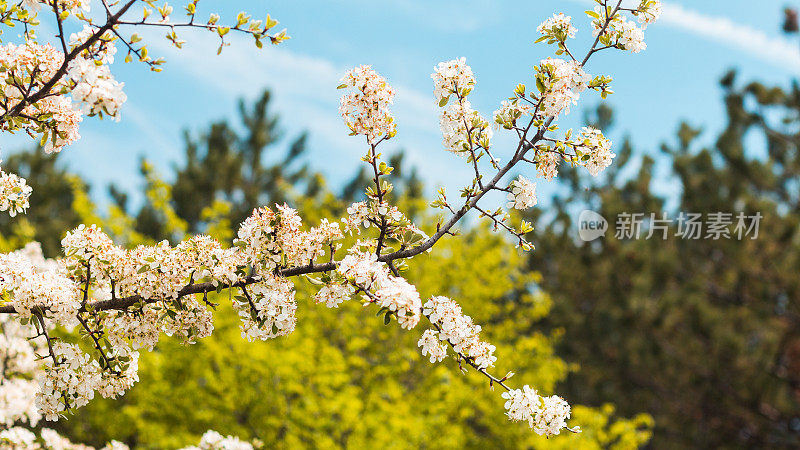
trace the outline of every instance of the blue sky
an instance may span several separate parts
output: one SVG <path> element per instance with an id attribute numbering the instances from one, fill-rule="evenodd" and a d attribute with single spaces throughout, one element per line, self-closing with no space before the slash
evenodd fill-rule
<path id="1" fill-rule="evenodd" d="M 262 18 L 268 11 L 293 38 L 280 46 L 257 50 L 249 40 L 236 39 L 217 57 L 214 36 L 200 33 L 182 35 L 188 42 L 183 51 L 173 50 L 159 34 L 151 35 L 151 54 L 167 57 L 164 73 L 154 74 L 141 65 L 117 62 L 113 69 L 128 95 L 121 122 L 83 120 L 80 142 L 64 150 L 64 163 L 93 182 L 95 198 L 102 199 L 105 185 L 111 181 L 132 191 L 140 185 L 136 163 L 143 154 L 165 172 L 182 157 L 182 129 L 201 130 L 212 120 L 236 117 L 237 98 L 254 99 L 265 87 L 274 90 L 274 111 L 280 113 L 285 134 L 292 137 L 304 129 L 310 131 L 311 166 L 326 173 L 334 185 L 353 175 L 364 149 L 362 140 L 349 137 L 338 115 L 338 79 L 349 67 L 369 63 L 398 89 L 394 110 L 398 124 L 398 136 L 385 150 L 404 148 L 411 163 L 417 165 L 430 185 L 446 185 L 450 191 L 469 181 L 469 170 L 461 160 L 442 150 L 430 74 L 437 62 L 465 55 L 479 80 L 471 101 L 487 118 L 518 82 L 530 83 L 533 64 L 550 55 L 552 47 L 534 44 L 537 24 L 556 11 L 571 15 L 579 30 L 572 47 L 576 53 L 584 53 L 591 35 L 584 13 L 588 3 L 580 0 L 492 1 L 463 0 L 378 2 L 363 0 L 256 1 L 208 0 L 199 4 L 221 11 L 223 18 L 232 19 L 240 9 Z M 784 1 L 748 1 L 741 0 L 677 1 L 666 2 L 664 18 L 646 30 L 647 51 L 639 54 L 607 52 L 595 56 L 586 69 L 592 74 L 612 74 L 616 93 L 608 100 L 616 110 L 615 140 L 630 134 L 639 153 L 655 153 L 659 143 L 670 139 L 682 118 L 705 128 L 709 142 L 724 122 L 718 79 L 729 67 L 739 68 L 741 81 L 754 79 L 786 86 L 800 71 L 800 38 L 785 38 L 779 29 Z M 561 123 L 563 128 L 580 125 L 583 109 L 595 105 L 600 98 L 590 93 Z M 3 153 L 19 148 L 29 141 L 4 135 L 0 140 Z M 513 144 L 510 136 L 495 138 L 496 153 L 502 158 Z M 540 198 L 552 189 L 542 182 Z"/>

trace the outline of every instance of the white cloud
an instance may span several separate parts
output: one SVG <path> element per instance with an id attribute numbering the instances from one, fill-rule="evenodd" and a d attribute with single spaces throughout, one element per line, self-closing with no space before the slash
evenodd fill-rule
<path id="1" fill-rule="evenodd" d="M 681 29 L 699 35 L 741 51 L 761 60 L 800 73 L 800 50 L 797 43 L 778 36 L 771 36 L 762 31 L 743 24 L 737 23 L 727 18 L 703 14 L 676 4 L 664 4 L 661 22 L 670 26 Z"/>

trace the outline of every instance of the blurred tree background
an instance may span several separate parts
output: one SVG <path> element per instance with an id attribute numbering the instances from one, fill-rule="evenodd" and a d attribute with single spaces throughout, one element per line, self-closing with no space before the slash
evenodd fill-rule
<path id="1" fill-rule="evenodd" d="M 800 181 L 800 90 L 795 83 L 788 89 L 753 83 L 738 85 L 734 71 L 721 78 L 727 117 L 726 126 L 710 147 L 697 145 L 701 130 L 682 122 L 674 143 L 662 145 L 660 154 L 651 156 L 636 152 L 629 141 L 617 147 L 617 158 L 605 177 L 586 190 L 592 181 L 563 166 L 563 191 L 554 202 L 555 211 L 535 211 L 537 230 L 533 239 L 538 249 L 529 255 L 528 268 L 542 274 L 540 286 L 553 297 L 553 309 L 544 322 L 567 337 L 556 344 L 556 354 L 582 367 L 570 373 L 560 389 L 568 397 L 592 404 L 612 401 L 623 415 L 646 410 L 656 419 L 651 448 L 800 448 Z M 680 212 L 706 214 L 716 212 L 762 214 L 758 239 L 689 240 L 676 237 L 674 225 L 665 241 L 658 232 L 650 239 L 617 239 L 613 230 L 619 213 L 659 213 L 663 210 L 674 220 Z M 604 238 L 586 244 L 577 240 L 577 213 L 582 207 L 598 212 L 608 220 L 610 228 Z M 607 129 L 613 122 L 612 110 L 600 107 L 587 121 Z M 658 196 L 652 191 L 659 186 L 669 194 Z M 653 175 L 658 163 L 669 169 Z"/>
<path id="2" fill-rule="evenodd" d="M 96 399 L 67 421 L 59 421 L 55 427 L 75 441 L 96 444 L 116 438 L 138 448 L 175 448 L 197 440 L 206 429 L 262 440 L 267 448 L 527 448 L 632 449 L 646 444 L 651 436 L 652 418 L 639 410 L 620 416 L 612 402 L 595 402 L 595 407 L 580 406 L 581 401 L 573 397 L 573 422 L 584 430 L 580 435 L 564 435 L 547 440 L 533 434 L 527 426 L 507 421 L 499 389 L 489 390 L 482 376 L 469 372 L 463 375 L 454 359 L 431 365 L 415 345 L 424 328 L 409 331 L 383 324 L 383 319 L 354 299 L 333 310 L 313 303 L 313 285 L 297 279 L 298 325 L 292 336 L 250 344 L 240 336 L 237 316 L 227 304 L 227 293 L 208 296 L 219 305 L 213 335 L 188 348 L 164 337 L 153 353 L 143 352 L 140 362 L 140 383 L 119 400 Z M 351 201 L 360 199 L 369 178 L 361 169 L 337 192 L 305 163 L 306 138 L 302 135 L 288 141 L 281 138 L 278 118 L 269 109 L 270 97 L 268 91 L 252 105 L 241 103 L 241 124 L 215 123 L 199 135 L 185 134 L 185 160 L 163 177 L 144 159 L 141 164 L 143 203 L 132 205 L 131 194 L 110 186 L 110 203 L 103 213 L 90 199 L 87 183 L 67 171 L 54 158 L 39 151 L 14 155 L 7 164 L 27 177 L 34 188 L 30 215 L 0 222 L 1 246 L 10 250 L 33 238 L 41 241 L 47 256 L 58 256 L 60 237 L 79 223 L 97 223 L 119 243 L 130 246 L 167 239 L 175 243 L 190 233 L 206 233 L 229 243 L 240 221 L 256 206 L 285 201 L 297 208 L 310 226 L 324 217 L 341 216 Z M 498 374 L 515 371 L 513 383 L 532 385 L 546 394 L 557 392 L 557 385 L 578 367 L 559 357 L 554 346 L 565 337 L 562 329 L 543 325 L 554 303 L 541 287 L 541 276 L 528 268 L 526 259 L 487 227 L 474 226 L 458 238 L 445 239 L 434 253 L 415 259 L 405 276 L 417 285 L 423 298 L 435 294 L 452 296 L 484 328 L 485 338 L 497 346 Z M 426 214 L 423 186 L 413 168 L 403 167 L 401 152 L 392 157 L 395 202 L 418 223 L 434 223 Z"/>

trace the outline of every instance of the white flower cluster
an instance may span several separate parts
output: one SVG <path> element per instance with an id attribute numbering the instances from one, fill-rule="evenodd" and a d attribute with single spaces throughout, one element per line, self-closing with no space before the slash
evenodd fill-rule
<path id="1" fill-rule="evenodd" d="M 0 444 L 2 444 L 4 449 L 13 450 L 26 450 L 37 449 L 41 447 L 36 442 L 36 435 L 29 430 L 21 427 L 13 427 L 8 429 L 0 431 Z"/>
<path id="2" fill-rule="evenodd" d="M 70 93 L 72 97 L 65 95 L 47 96 L 25 107 L 22 112 L 28 120 L 18 125 L 42 134 L 42 144 L 47 153 L 57 152 L 79 139 L 79 125 L 82 120 L 82 112 L 73 108 L 73 98 L 81 102 L 84 114 L 94 115 L 103 113 L 118 118 L 118 110 L 127 97 L 122 91 L 123 84 L 115 81 L 106 64 L 112 62 L 116 50 L 110 37 L 104 37 L 71 62 L 67 70 L 67 76 L 60 81 L 56 87 Z M 49 45 L 41 45 L 34 42 L 26 42 L 20 45 L 10 43 L 0 47 L 0 70 L 4 75 L 0 81 L 0 88 L 6 101 L 0 109 L 1 114 L 15 106 L 29 94 L 43 87 L 56 73 L 64 61 L 64 54 Z M 70 44 L 72 48 L 77 47 L 95 31 L 87 25 L 81 32 L 72 34 Z M 81 2 L 63 2 L 66 9 L 83 7 Z M 26 95 L 17 86 L 30 86 Z"/>
<path id="3" fill-rule="evenodd" d="M 230 436 L 223 436 L 215 430 L 209 430 L 204 433 L 198 446 L 194 446 L 186 447 L 180 450 L 253 450 L 253 445 L 248 442 L 240 440 L 238 437 Z"/>
<path id="4" fill-rule="evenodd" d="M 495 346 L 480 340 L 481 327 L 473 323 L 471 317 L 463 314 L 460 306 L 449 298 L 441 296 L 433 296 L 426 302 L 423 308 L 423 314 L 439 329 L 438 338 L 442 341 L 448 341 L 452 346 L 454 351 L 471 360 L 477 368 L 485 369 L 493 366 L 497 359 L 494 355 Z M 432 348 L 430 344 L 422 348 L 424 353 L 426 349 L 431 355 L 432 360 L 435 353 L 439 360 L 443 359 L 440 349 Z"/>
<path id="5" fill-rule="evenodd" d="M 17 426 L 0 431 L 0 448 L 7 450 L 95 450 L 94 447 L 74 443 L 54 430 L 47 428 L 42 428 L 40 432 L 40 439 L 30 430 L 21 426 Z M 203 435 L 198 445 L 184 447 L 179 450 L 254 450 L 253 444 L 230 435 L 224 436 L 213 430 L 208 430 Z M 99 450 L 130 450 L 127 445 L 113 439 Z"/>
<path id="6" fill-rule="evenodd" d="M 81 138 L 78 131 L 83 114 L 92 115 L 108 115 L 118 120 L 120 106 L 128 99 L 122 89 L 125 84 L 116 82 L 107 65 L 113 62 L 116 49 L 113 42 L 116 36 L 110 31 L 106 31 L 102 36 L 70 62 L 67 72 L 51 89 L 59 95 L 49 95 L 23 107 L 21 118 L 26 118 L 10 126 L 28 129 L 31 134 L 40 132 L 43 147 L 47 153 L 57 152 Z M 50 45 L 41 45 L 31 41 L 18 45 L 11 43 L 0 46 L 0 90 L 5 100 L 0 113 L 5 113 L 35 92 L 43 88 L 57 73 L 64 61 L 64 54 Z M 98 29 L 86 24 L 82 30 L 70 36 L 69 48 L 73 50 L 83 45 Z M 57 2 L 61 9 L 72 12 L 89 10 L 89 0 L 61 0 Z M 41 3 L 52 4 L 47 2 L 24 0 L 30 10 L 37 10 Z M 82 111 L 73 108 L 73 100 L 81 104 Z M 27 86 L 24 93 L 18 86 Z"/>
<path id="7" fill-rule="evenodd" d="M 115 44 L 116 37 L 110 30 L 103 33 L 100 37 L 80 53 L 86 59 L 94 59 L 102 64 L 112 64 L 117 51 Z M 76 33 L 71 33 L 68 44 L 71 51 L 85 44 L 98 30 L 96 27 L 92 27 L 88 25 L 84 25 L 82 30 Z"/>
<path id="8" fill-rule="evenodd" d="M 523 103 L 524 100 L 517 96 L 512 99 L 502 101 L 500 109 L 494 111 L 493 118 L 495 123 L 498 128 L 512 129 L 516 123 L 517 119 L 524 115 L 529 115 L 534 107 L 529 104 Z"/>
<path id="9" fill-rule="evenodd" d="M 34 400 L 38 387 L 37 383 L 23 378 L 12 378 L 4 380 L 0 387 L 0 422 L 7 427 L 17 422 L 30 421 L 31 425 L 35 425 L 41 417 Z M 0 346 L 6 343 L 0 342 Z"/>
<path id="10" fill-rule="evenodd" d="M 56 126 L 49 128 L 45 128 L 42 132 L 43 147 L 46 153 L 56 153 L 61 151 L 65 147 L 80 139 L 79 131 L 79 125 L 82 120 L 82 116 L 81 111 L 75 110 L 71 98 L 63 96 L 55 96 L 43 99 L 25 108 L 31 117 L 37 117 L 45 115 L 51 115 L 51 120 Z"/>
<path id="11" fill-rule="evenodd" d="M 280 216 L 267 207 L 255 209 L 251 215 L 241 224 L 237 234 L 238 238 L 235 242 L 244 256 L 246 263 L 254 267 L 261 273 L 270 273 L 282 262 L 281 248 L 277 240 L 277 235 L 281 227 Z"/>
<path id="12" fill-rule="evenodd" d="M 353 91 L 341 96 L 339 111 L 353 135 L 361 134 L 366 136 L 370 143 L 375 143 L 380 137 L 391 138 L 396 134 L 396 125 L 389 109 L 389 105 L 393 103 L 395 92 L 393 88 L 387 84 L 385 79 L 376 72 L 369 66 L 359 66 L 347 72 L 341 80 L 340 88 L 349 88 Z"/>
<path id="13" fill-rule="evenodd" d="M 322 220 L 319 226 L 313 227 L 308 231 L 301 230 L 302 220 L 295 210 L 285 205 L 276 205 L 280 219 L 280 226 L 277 230 L 276 238 L 284 255 L 284 263 L 289 266 L 302 266 L 323 255 L 326 246 L 343 238 L 339 223 Z"/>
<path id="14" fill-rule="evenodd" d="M 44 374 L 39 377 L 40 390 L 36 395 L 35 399 L 37 407 L 47 420 L 54 421 L 69 408 L 76 408 L 84 405 L 94 398 L 95 388 L 100 380 L 101 370 L 97 362 L 91 358 L 75 345 L 59 341 L 52 344 L 56 362 L 49 358 L 44 360 Z"/>
<path id="15" fill-rule="evenodd" d="M 64 270 L 37 270 L 36 266 L 32 264 L 26 250 L 4 254 L 0 254 L 0 291 L 9 292 L 10 302 L 22 319 L 30 319 L 33 313 L 32 309 L 38 305 L 46 306 L 49 314 L 53 315 L 59 323 L 69 327 L 75 324 L 75 315 L 80 307 L 79 288 L 67 275 Z"/>
<path id="16" fill-rule="evenodd" d="M 24 327 L 10 316 L 4 314 L 0 319 L 0 371 L 3 375 L 0 385 L 0 426 L 9 427 L 16 423 L 26 422 L 33 426 L 37 424 L 41 417 L 36 407 L 34 399 L 38 386 L 34 376 L 38 366 L 36 353 L 42 350 L 40 339 L 31 339 L 28 328 Z"/>
<path id="17" fill-rule="evenodd" d="M 577 30 L 571 23 L 571 16 L 566 16 L 562 13 L 554 14 L 554 15 L 543 22 L 536 30 L 545 37 L 548 38 L 563 42 L 569 38 L 574 38 Z"/>
<path id="18" fill-rule="evenodd" d="M 180 289 L 184 286 L 192 268 L 185 265 L 183 255 L 164 240 L 153 246 L 141 245 L 131 250 L 123 250 L 119 253 L 111 252 L 105 257 L 99 257 L 100 261 L 106 260 L 111 263 L 108 271 L 111 278 L 115 280 L 120 296 L 139 295 L 143 298 L 177 299 Z M 102 266 L 96 268 L 103 272 L 107 272 Z"/>
<path id="19" fill-rule="evenodd" d="M 373 200 L 367 202 L 357 202 L 350 205 L 347 210 L 347 217 L 343 218 L 344 232 L 351 234 L 361 234 L 361 228 L 368 229 L 372 226 L 380 227 L 383 219 L 386 223 L 385 234 L 387 239 L 394 239 L 409 245 L 414 238 L 427 238 L 427 235 L 414 225 L 397 207 L 384 202 Z"/>
<path id="20" fill-rule="evenodd" d="M 82 112 L 87 115 L 92 116 L 104 114 L 113 117 L 116 121 L 120 120 L 120 108 L 127 101 L 127 96 L 123 91 L 124 84 L 115 80 L 107 65 L 97 65 L 94 60 L 78 58 L 71 63 L 67 74 L 76 84 L 71 92 L 72 97 L 81 102 Z"/>
<path id="21" fill-rule="evenodd" d="M 548 58 L 541 61 L 540 65 L 536 67 L 537 73 L 537 83 L 540 87 L 541 94 L 539 105 L 538 114 L 544 118 L 557 117 L 562 111 L 568 115 L 571 105 L 576 105 L 581 93 L 587 89 L 588 84 L 591 80 L 591 76 L 586 73 L 581 65 L 577 61 L 552 58 Z"/>
<path id="22" fill-rule="evenodd" d="M 62 11 L 66 10 L 72 13 L 85 12 L 89 12 L 90 8 L 91 0 L 57 0 L 58 7 Z M 39 10 L 42 4 L 48 5 L 52 4 L 52 0 L 23 0 L 24 6 L 31 11 L 35 12 Z"/>
<path id="23" fill-rule="evenodd" d="M 622 14 L 615 14 L 610 21 L 603 32 L 603 37 L 608 38 L 610 42 L 619 45 L 620 48 L 630 51 L 634 53 L 638 53 L 646 49 L 647 45 L 644 41 L 644 33 L 642 29 L 638 27 L 636 23 L 628 19 Z M 606 12 L 603 6 L 597 5 L 594 9 L 594 13 L 598 16 L 592 22 L 593 32 L 593 36 L 597 37 L 602 29 L 606 21 Z"/>
<path id="24" fill-rule="evenodd" d="M 391 275 L 385 264 L 377 261 L 377 256 L 372 252 L 352 251 L 343 258 L 337 269 L 338 274 L 350 283 L 364 292 L 365 304 L 374 303 L 386 310 L 388 314 L 395 315 L 400 326 L 405 329 L 410 329 L 416 326 L 420 319 L 421 299 L 415 287 L 402 278 Z M 336 300 L 331 303 L 342 303 Z"/>
<path id="25" fill-rule="evenodd" d="M 551 180 L 557 176 L 558 172 L 558 167 L 562 159 L 561 154 L 555 151 L 539 150 L 537 153 L 536 164 L 537 172 L 539 176 L 547 180 Z"/>
<path id="26" fill-rule="evenodd" d="M 379 286 L 389 275 L 388 269 L 381 263 L 377 261 L 377 256 L 370 252 L 351 251 L 340 262 L 337 271 L 343 277 L 357 286 L 365 290 L 370 290 Z"/>
<path id="27" fill-rule="evenodd" d="M 0 73 L 4 73 L 0 80 L 0 90 L 4 97 L 4 104 L 0 109 L 0 113 L 4 113 L 19 104 L 27 96 L 17 86 L 28 86 L 28 92 L 36 91 L 54 76 L 64 61 L 64 54 L 48 44 L 42 45 L 32 42 L 26 42 L 18 46 L 12 43 L 0 45 Z M 71 98 L 61 95 L 46 97 L 32 104 L 26 105 L 22 112 L 24 116 L 33 119 L 21 122 L 19 126 L 41 133 L 45 150 L 50 153 L 59 151 L 79 138 L 78 127 L 82 119 L 80 111 L 73 110 Z"/>
<path id="28" fill-rule="evenodd" d="M 108 363 L 114 366 L 105 370 L 104 371 L 95 389 L 105 398 L 116 398 L 121 396 L 137 382 L 139 381 L 138 372 L 138 365 L 139 353 L 130 351 L 128 347 L 114 347 L 111 352 L 105 353 L 109 359 Z"/>
<path id="29" fill-rule="evenodd" d="M 472 109 L 470 102 L 465 99 L 475 86 L 475 78 L 471 69 L 466 63 L 466 59 L 462 57 L 451 61 L 439 63 L 431 76 L 434 83 L 434 95 L 438 102 L 440 107 L 445 107 L 442 111 L 440 118 L 440 126 L 443 137 L 443 145 L 446 150 L 463 156 L 467 156 L 478 147 L 489 148 L 492 135 L 492 130 L 489 123 L 476 111 Z M 447 105 L 451 94 L 456 94 L 457 100 Z"/>
<path id="30" fill-rule="evenodd" d="M 115 118 L 118 122 L 120 118 L 119 111 L 123 103 L 128 99 L 123 91 L 124 83 L 117 82 L 111 73 L 108 65 L 113 63 L 117 50 L 114 43 L 115 35 L 110 31 L 106 31 L 102 36 L 81 52 L 80 57 L 72 61 L 68 69 L 67 75 L 74 83 L 71 93 L 72 97 L 80 101 L 82 105 L 82 113 L 91 116 L 104 114 Z M 69 44 L 71 49 L 77 48 L 89 40 L 98 30 L 85 24 L 80 32 L 71 34 Z"/>
<path id="31" fill-rule="evenodd" d="M 99 338 L 94 344 L 97 360 L 59 341 L 54 358 L 50 357 L 36 398 L 38 409 L 51 420 L 70 408 L 82 406 L 98 392 L 105 397 L 119 397 L 138 380 L 138 348 L 152 350 L 162 332 L 191 344 L 213 332 L 213 316 L 209 306 L 183 290 L 192 284 L 207 281 L 216 286 L 232 286 L 245 280 L 248 270 L 255 269 L 254 278 L 260 281 L 250 287 L 251 299 L 238 298 L 234 305 L 242 317 L 242 335 L 248 339 L 265 339 L 292 333 L 296 324 L 294 288 L 290 281 L 272 274 L 279 268 L 307 265 L 324 254 L 325 249 L 337 247 L 343 236 L 340 223 L 324 221 L 307 231 L 301 230 L 302 222 L 296 211 L 284 205 L 273 211 L 268 208 L 259 208 L 242 224 L 235 247 L 224 250 L 218 241 L 203 235 L 195 236 L 173 247 L 166 240 L 151 246 L 144 245 L 128 250 L 118 246 L 97 226 L 81 226 L 69 232 L 62 241 L 65 258 L 56 263 L 46 261 L 38 248 L 27 248 L 21 251 L 0 255 L 0 289 L 7 293 L 6 304 L 16 308 L 18 319 L 33 320 L 41 327 L 39 315 L 51 323 L 72 327 L 79 323 Z M 398 312 L 398 320 L 403 325 L 417 320 L 420 301 L 415 289 L 403 280 L 388 277 L 373 287 L 381 305 Z M 145 301 L 126 310 L 89 311 L 78 314 L 84 300 L 107 300 L 125 297 L 140 298 Z M 379 209 L 397 226 L 393 234 L 409 229 L 411 224 L 397 209 Z M 355 289 L 340 282 L 333 297 L 348 295 Z M 18 399 L 0 390 L 0 401 L 20 403 Z M 30 406 L 18 405 L 15 410 L 27 410 Z"/>
<path id="32" fill-rule="evenodd" d="M 49 421 L 55 421 L 69 409 L 81 407 L 86 404 L 93 398 L 96 391 L 106 398 L 116 398 L 122 395 L 138 381 L 138 352 L 132 352 L 126 347 L 104 349 L 104 355 L 101 359 L 103 367 L 77 346 L 56 340 L 52 345 L 52 354 L 47 356 L 44 361 L 43 373 L 39 375 L 39 390 L 35 396 L 36 405 L 40 413 Z"/>
<path id="33" fill-rule="evenodd" d="M 649 24 L 656 22 L 661 16 L 663 7 L 660 0 L 641 0 L 640 4 L 637 10 L 638 11 L 633 13 L 638 17 L 638 21 L 644 30 Z"/>
<path id="34" fill-rule="evenodd" d="M 296 323 L 296 314 L 297 305 L 294 298 L 295 294 L 293 283 L 287 279 L 269 274 L 262 276 L 263 280 L 248 287 L 245 296 L 237 296 L 233 304 L 239 315 L 242 322 L 240 326 L 242 337 L 249 341 L 256 340 L 265 340 L 287 335 L 294 331 Z"/>
<path id="35" fill-rule="evenodd" d="M 627 20 L 623 20 L 620 24 L 615 24 L 615 29 L 618 41 L 623 48 L 634 53 L 638 53 L 646 49 L 647 45 L 644 41 L 644 33 L 642 29 L 637 26 L 634 22 Z"/>
<path id="36" fill-rule="evenodd" d="M 355 292 L 355 288 L 349 284 L 344 284 L 336 282 L 331 282 L 324 285 L 315 296 L 316 303 L 324 303 L 329 308 L 337 307 L 346 300 L 350 299 Z"/>
<path id="37" fill-rule="evenodd" d="M 26 180 L 12 173 L 7 173 L 0 170 L 0 211 L 8 211 L 10 216 L 14 217 L 19 213 L 24 213 L 29 206 L 29 199 L 33 189 L 27 185 Z"/>
<path id="38" fill-rule="evenodd" d="M 182 242 L 177 246 L 177 250 L 182 253 L 185 263 L 195 271 L 190 276 L 194 279 L 211 279 L 212 284 L 233 284 L 241 280 L 240 266 L 245 265 L 237 248 L 223 248 L 218 241 L 206 235 L 196 235 Z"/>
<path id="39" fill-rule="evenodd" d="M 583 140 L 581 144 L 588 150 L 583 156 L 587 158 L 583 163 L 588 170 L 593 176 L 597 176 L 602 170 L 611 165 L 613 159 L 616 155 L 611 150 L 612 142 L 604 136 L 600 130 L 590 127 L 583 127 L 581 133 Z"/>
<path id="40" fill-rule="evenodd" d="M 75 316 L 81 305 L 78 286 L 63 273 L 52 271 L 28 273 L 13 289 L 13 305 L 21 318 L 30 318 L 34 307 L 38 305 L 46 305 L 57 321 L 66 326 L 73 326 L 75 322 Z"/>
<path id="41" fill-rule="evenodd" d="M 0 87 L 10 107 L 17 104 L 14 100 L 22 99 L 23 93 L 17 86 L 25 86 L 31 84 L 38 87 L 37 80 L 48 80 L 54 76 L 63 63 L 65 55 L 48 44 L 42 45 L 32 42 L 26 42 L 19 45 L 11 43 L 0 46 L 0 72 L 4 73 L 4 77 L 0 78 Z M 8 83 L 10 77 L 13 77 L 17 83 Z"/>
<path id="42" fill-rule="evenodd" d="M 570 407 L 568 403 L 558 396 L 542 397 L 538 395 L 537 391 L 526 385 L 521 389 L 516 389 L 502 393 L 502 397 L 506 399 L 505 407 L 507 416 L 513 421 L 527 421 L 530 427 L 538 434 L 546 436 L 558 435 L 562 429 L 566 427 L 566 421 L 570 416 Z"/>
<path id="43" fill-rule="evenodd" d="M 174 309 L 167 310 L 167 317 L 172 320 L 164 320 L 162 326 L 162 331 L 168 336 L 174 336 L 180 339 L 185 344 L 194 344 L 198 339 L 202 339 L 211 335 L 213 331 L 213 313 L 207 308 L 191 297 L 184 297 L 182 300 L 173 302 L 175 305 Z"/>
<path id="44" fill-rule="evenodd" d="M 375 291 L 376 302 L 381 308 L 385 308 L 389 311 L 396 314 L 398 322 L 403 329 L 410 329 L 416 326 L 420 319 L 420 312 L 422 303 L 418 292 L 415 286 L 407 282 L 404 278 L 392 276 L 388 276 L 378 284 L 381 286 Z"/>
<path id="45" fill-rule="evenodd" d="M 301 230 L 302 220 L 294 209 L 278 205 L 276 213 L 267 207 L 258 208 L 242 224 L 238 232 L 238 238 L 235 243 L 239 247 L 247 264 L 254 266 L 261 273 L 270 273 L 280 265 L 298 266 L 305 265 L 323 254 L 326 247 L 343 238 L 338 222 L 331 223 L 325 220 L 318 226 L 306 232 Z"/>
<path id="46" fill-rule="evenodd" d="M 443 102 L 446 102 L 451 94 L 455 94 L 460 97 L 466 97 L 474 87 L 476 80 L 472 71 L 471 67 L 466 64 L 466 58 L 462 57 L 446 62 L 441 62 L 434 68 L 434 72 L 431 76 L 434 83 L 434 95 L 440 106 L 444 106 Z"/>
<path id="47" fill-rule="evenodd" d="M 522 210 L 529 208 L 537 204 L 536 189 L 536 185 L 535 183 L 520 175 L 517 179 L 513 181 L 509 187 L 511 191 L 507 196 L 509 202 L 507 207 Z"/>
<path id="48" fill-rule="evenodd" d="M 440 118 L 440 127 L 443 137 L 443 145 L 446 150 L 462 156 L 470 156 L 470 150 L 474 150 L 478 147 L 489 148 L 493 132 L 489 124 L 477 111 L 473 110 L 469 101 L 459 98 L 459 101 L 449 104 L 442 112 Z"/>
<path id="49" fill-rule="evenodd" d="M 107 337 L 113 347 L 122 347 L 129 344 L 133 349 L 146 349 L 151 351 L 158 342 L 161 329 L 161 322 L 158 311 L 154 307 L 147 305 L 139 311 L 134 310 L 129 312 L 118 311 L 109 313 L 105 319 L 103 326 L 107 333 Z"/>
<path id="50" fill-rule="evenodd" d="M 94 257 L 99 260 L 110 255 L 114 248 L 113 242 L 100 228 L 93 224 L 89 226 L 82 224 L 75 229 L 67 232 L 65 237 L 61 241 L 62 248 L 66 257 L 75 260 L 77 264 L 70 269 L 75 276 L 74 270 L 80 270 L 82 276 L 86 276 L 83 264 L 87 263 Z"/>
<path id="51" fill-rule="evenodd" d="M 443 343 L 439 337 L 439 332 L 433 329 L 426 329 L 418 342 L 418 347 L 421 347 L 421 352 L 423 356 L 429 355 L 430 363 L 441 362 L 446 356 L 447 345 Z"/>

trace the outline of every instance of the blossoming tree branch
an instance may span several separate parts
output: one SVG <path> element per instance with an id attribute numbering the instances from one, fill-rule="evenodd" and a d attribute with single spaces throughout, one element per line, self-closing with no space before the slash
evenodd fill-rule
<path id="1" fill-rule="evenodd" d="M 508 375 L 494 375 L 495 347 L 481 338 L 481 329 L 453 299 L 435 296 L 424 302 L 414 286 L 401 276 L 408 259 L 429 251 L 472 210 L 509 234 L 520 248 L 532 249 L 525 237 L 533 228 L 524 221 L 518 223 L 501 207 L 486 205 L 485 196 L 495 190 L 508 197 L 507 209 L 526 209 L 537 203 L 534 181 L 522 176 L 508 182 L 509 173 L 528 171 L 548 180 L 557 176 L 559 165 L 565 162 L 596 175 L 613 162 L 611 143 L 597 128 L 561 132 L 555 121 L 575 105 L 584 91 L 595 90 L 604 98 L 611 93 L 611 76 L 587 74 L 587 63 L 597 54 L 610 48 L 637 53 L 645 49 L 643 30 L 660 16 L 661 6 L 658 0 L 643 0 L 634 8 L 624 8 L 621 1 L 596 0 L 597 6 L 586 12 L 594 43 L 581 55 L 568 44 L 577 31 L 570 17 L 558 13 L 538 26 L 539 41 L 554 46 L 554 55 L 533 67 L 531 89 L 520 83 L 488 121 L 467 100 L 477 81 L 465 58 L 439 63 L 432 74 L 434 99 L 439 106 L 443 148 L 461 158 L 474 175 L 455 200 L 442 189 L 430 206 L 446 214 L 429 237 L 388 199 L 393 186 L 385 178 L 394 169 L 381 159 L 381 148 L 399 132 L 390 108 L 396 93 L 383 77 L 366 65 L 347 71 L 338 87 L 344 90 L 339 111 L 351 135 L 360 138 L 366 150 L 362 160 L 373 174 L 366 201 L 351 204 L 344 218 L 323 219 L 316 227 L 304 227 L 300 215 L 287 204 L 259 207 L 241 224 L 233 243 L 222 243 L 200 234 L 173 246 L 167 242 L 127 249 L 117 245 L 98 227 L 81 225 L 62 239 L 63 258 L 45 260 L 35 243 L 15 252 L 0 255 L 0 322 L 4 331 L 1 344 L 0 421 L 7 426 L 58 420 L 95 397 L 121 397 L 137 380 L 139 350 L 153 350 L 162 333 L 191 344 L 212 334 L 214 306 L 206 294 L 226 291 L 240 317 L 242 338 L 265 340 L 287 335 L 295 329 L 297 305 L 292 277 L 304 276 L 319 286 L 315 301 L 331 308 L 357 297 L 406 330 L 424 327 L 418 345 L 433 364 L 452 354 L 463 369 L 471 368 L 504 390 L 506 414 L 513 421 L 524 421 L 538 434 L 549 436 L 580 428 L 567 426 L 571 407 L 559 396 L 541 396 L 531 387 L 512 388 Z M 260 48 L 265 40 L 277 45 L 289 38 L 284 31 L 272 32 L 277 22 L 267 15 L 263 22 L 241 12 L 233 23 L 223 24 L 216 13 L 203 20 L 198 15 L 198 0 L 190 1 L 179 13 L 170 5 L 152 0 L 24 0 L 16 2 L 0 0 L 0 21 L 22 32 L 16 41 L 0 44 L 0 130 L 10 133 L 23 132 L 40 141 L 47 153 L 60 151 L 79 139 L 79 126 L 85 115 L 118 119 L 125 99 L 124 84 L 114 79 L 110 67 L 121 48 L 126 62 L 137 60 L 159 72 L 164 60 L 151 58 L 137 28 L 163 29 L 173 46 L 183 46 L 178 32 L 191 27 L 218 35 L 222 52 L 228 32 L 248 33 Z M 0 176 L 0 208 L 12 216 L 26 211 L 31 190 L 22 177 L 4 171 Z M 20 426 L 0 432 L 0 442 L 34 442 L 35 436 Z M 510 149 L 492 146 L 493 130 L 512 134 L 518 143 Z M 52 333 L 56 328 L 79 329 L 80 343 L 69 343 Z M 58 33 L 51 39 L 39 39 L 44 20 Z M 356 236 L 355 244 L 345 249 L 345 235 Z M 209 442 L 227 439 L 211 432 Z"/>

